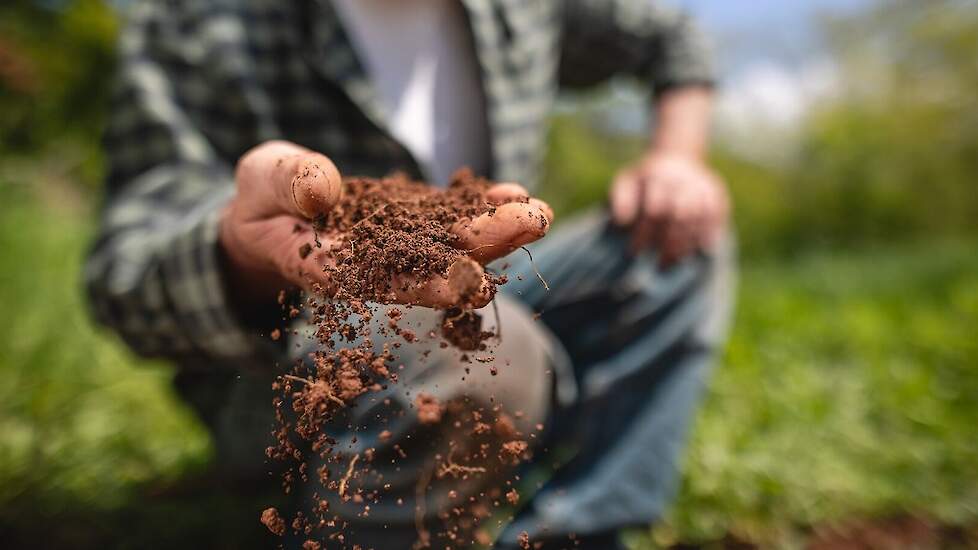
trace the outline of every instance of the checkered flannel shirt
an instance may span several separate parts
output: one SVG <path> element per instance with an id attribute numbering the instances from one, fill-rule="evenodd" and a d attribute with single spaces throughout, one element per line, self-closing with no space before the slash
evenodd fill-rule
<path id="1" fill-rule="evenodd" d="M 137 353 L 208 368 L 251 365 L 268 367 L 279 351 L 231 309 L 222 279 L 217 238 L 220 211 L 234 193 L 233 166 L 247 149 L 269 139 L 286 139 L 329 155 L 345 174 L 381 175 L 397 168 L 420 176 L 418 164 L 386 128 L 384 113 L 329 0 L 146 0 L 131 7 L 120 41 L 119 71 L 105 141 L 108 160 L 107 192 L 98 237 L 85 266 L 86 283 L 97 318 L 117 331 Z M 481 75 L 491 136 L 492 178 L 532 184 L 544 142 L 547 117 L 559 89 L 589 87 L 622 73 L 648 81 L 654 92 L 680 85 L 711 83 L 712 73 L 704 40 L 686 15 L 649 0 L 463 0 Z"/>

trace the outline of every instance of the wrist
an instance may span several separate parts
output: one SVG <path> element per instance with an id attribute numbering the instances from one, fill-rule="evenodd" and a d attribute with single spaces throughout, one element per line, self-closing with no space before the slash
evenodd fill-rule
<path id="1" fill-rule="evenodd" d="M 650 143 L 650 149 L 657 152 L 696 159 L 701 161 L 706 158 L 709 145 L 710 125 L 712 106 L 712 91 L 708 88 L 697 86 L 688 86 L 674 89 L 657 98 L 655 109 L 655 130 Z"/>

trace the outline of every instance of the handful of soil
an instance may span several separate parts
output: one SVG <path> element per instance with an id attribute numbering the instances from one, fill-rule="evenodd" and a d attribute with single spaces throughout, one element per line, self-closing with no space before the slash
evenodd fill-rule
<path id="1" fill-rule="evenodd" d="M 343 197 L 329 213 L 317 219 L 314 225 L 317 233 L 333 241 L 329 251 L 336 264 L 324 268 L 334 284 L 335 299 L 380 302 L 413 302 L 410 296 L 420 290 L 423 295 L 430 289 L 434 299 L 426 305 L 443 306 L 481 307 L 490 301 L 496 288 L 493 279 L 485 275 L 481 266 L 469 258 L 457 226 L 494 210 L 495 206 L 486 201 L 486 192 L 492 184 L 487 180 L 474 177 L 470 171 L 463 169 L 454 175 L 449 187 L 443 190 L 397 175 L 381 179 L 356 178 L 345 180 Z"/>
<path id="2" fill-rule="evenodd" d="M 311 365 L 299 359 L 288 374 L 281 375 L 272 387 L 281 395 L 275 398 L 277 425 L 274 433 L 278 444 L 267 449 L 268 458 L 293 461 L 299 465 L 283 474 L 287 493 L 295 481 L 309 481 L 305 453 L 314 452 L 323 463 L 336 462 L 335 441 L 322 429 L 337 413 L 363 394 L 397 381 L 392 349 L 400 345 L 391 337 L 379 352 L 373 344 L 368 326 L 375 312 L 373 304 L 418 304 L 446 310 L 441 334 L 429 333 L 430 338 L 442 337 L 441 347 L 452 345 L 468 350 L 482 348 L 492 333 L 481 330 L 481 317 L 471 309 L 487 305 L 506 276 L 493 276 L 471 257 L 464 234 L 475 231 L 468 223 L 484 215 L 492 216 L 501 205 L 488 200 L 487 193 L 493 184 L 464 169 L 456 173 L 447 189 L 438 189 L 397 174 L 383 179 L 353 178 L 344 181 L 344 194 L 329 212 L 314 221 L 316 239 L 296 251 L 304 258 L 314 252 L 324 259 L 322 268 L 330 282 L 329 289 L 317 284 L 303 301 L 316 328 L 317 351 L 311 354 Z M 324 499 L 307 515 L 299 514 L 291 524 L 292 530 L 309 534 L 324 527 L 342 528 L 340 518 L 331 516 Z M 349 489 L 360 455 L 354 456 L 343 479 L 330 479 L 325 466 L 316 475 L 325 489 L 336 492 L 344 500 L 363 497 Z M 384 337 L 395 335 L 410 343 L 417 338 L 413 331 L 397 326 L 402 313 L 395 307 L 386 309 L 387 321 Z M 444 406 L 428 398 L 419 409 L 421 424 L 440 423 Z M 512 441 L 497 452 L 504 463 L 520 458 L 526 451 L 526 442 Z M 266 510 L 262 520 L 275 532 L 285 531 L 274 510 Z M 550 222 L 542 215 L 523 222 L 535 228 L 538 223 L 541 237 Z M 279 297 L 289 319 L 299 316 L 299 309 L 288 304 L 284 291 Z M 359 468 L 368 470 L 372 456 L 364 456 Z M 338 345 L 342 342 L 357 342 L 354 347 Z M 527 197 L 519 197 L 516 202 L 529 202 Z M 492 456 L 485 447 L 481 456 Z"/>

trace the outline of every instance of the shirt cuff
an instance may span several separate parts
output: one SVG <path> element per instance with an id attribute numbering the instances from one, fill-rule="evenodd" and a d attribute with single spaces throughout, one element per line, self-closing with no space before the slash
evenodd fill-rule
<path id="1" fill-rule="evenodd" d="M 656 94 L 672 88 L 690 86 L 715 86 L 716 82 L 712 45 L 706 35 L 690 20 L 686 18 L 670 36 L 663 40 L 661 56 L 653 75 L 653 88 Z"/>

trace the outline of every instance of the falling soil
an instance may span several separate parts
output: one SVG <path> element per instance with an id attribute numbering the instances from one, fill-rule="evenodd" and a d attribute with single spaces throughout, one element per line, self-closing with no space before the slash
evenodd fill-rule
<path id="1" fill-rule="evenodd" d="M 261 515 L 261 522 L 273 533 L 281 536 L 285 531 L 285 521 L 280 516 L 277 509 L 272 507 L 263 511 Z"/>
<path id="2" fill-rule="evenodd" d="M 268 457 L 290 465 L 283 475 L 283 489 L 289 494 L 297 483 L 317 483 L 346 502 L 364 506 L 360 516 L 369 517 L 370 507 L 385 498 L 382 491 L 365 492 L 360 486 L 371 475 L 375 449 L 344 457 L 325 427 L 360 396 L 398 383 L 397 349 L 402 342 L 431 341 L 432 347 L 456 347 L 466 352 L 486 351 L 495 335 L 482 329 L 482 317 L 472 309 L 488 302 L 506 278 L 488 273 L 471 259 L 452 227 L 484 214 L 493 215 L 496 207 L 485 199 L 491 183 L 462 169 L 444 191 L 399 175 L 381 179 L 356 178 L 345 180 L 343 198 L 325 215 L 314 221 L 315 241 L 303 244 L 295 253 L 304 258 L 317 253 L 330 285 L 314 284 L 301 303 L 315 327 L 316 350 L 304 361 L 300 359 L 275 381 L 276 444 L 265 451 Z M 447 425 L 462 437 L 448 442 L 449 452 L 432 456 L 418 483 L 415 504 L 419 548 L 430 546 L 439 535 L 447 545 L 464 547 L 487 537 L 481 522 L 488 521 L 490 507 L 519 502 L 518 492 L 494 487 L 473 497 L 449 490 L 450 510 L 433 510 L 442 523 L 442 533 L 429 533 L 425 506 L 431 479 L 452 478 L 462 482 L 504 471 L 529 457 L 528 445 L 510 417 L 498 407 L 471 409 L 471 404 L 456 402 L 442 403 L 431 394 L 417 393 L 412 406 L 421 426 Z M 344 533 L 346 520 L 332 513 L 329 503 L 319 491 L 311 509 L 298 512 L 289 525 L 273 507 L 262 512 L 261 521 L 276 535 L 283 535 L 290 526 L 295 534 L 308 538 L 303 548 L 359 548 Z M 444 311 L 441 332 L 422 335 L 401 325 L 404 305 L 381 305 L 406 302 L 426 280 L 446 280 L 451 303 Z M 385 318 L 380 349 L 374 343 L 369 324 L 376 314 Z M 283 319 L 295 319 L 301 312 L 282 294 Z M 378 438 L 382 443 L 392 440 L 391 431 L 383 430 Z M 277 341 L 287 332 L 276 329 L 270 336 Z M 402 459 L 408 456 L 396 442 L 393 447 Z M 496 366 L 483 366 L 496 375 Z M 476 359 L 491 363 L 491 356 Z"/>

